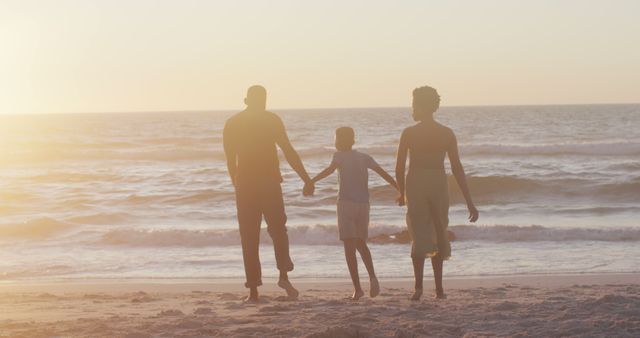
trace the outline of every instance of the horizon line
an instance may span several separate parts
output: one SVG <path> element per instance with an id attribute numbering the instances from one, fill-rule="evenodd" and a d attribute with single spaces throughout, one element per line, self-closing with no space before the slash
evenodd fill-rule
<path id="1" fill-rule="evenodd" d="M 31 115 L 29 116 L 40 115 L 63 115 L 86 114 L 151 114 L 174 113 L 186 113 L 225 112 L 238 112 L 243 110 L 243 108 L 231 108 L 227 109 L 214 109 L 158 110 L 144 110 L 122 111 L 89 111 L 83 112 L 77 111 L 73 112 L 37 112 L 15 113 L 4 113 L 0 112 L 0 116 Z M 603 103 L 569 103 L 547 104 L 494 104 L 480 105 L 476 104 L 462 105 L 448 105 L 440 106 L 440 108 L 454 108 L 477 107 L 535 107 L 558 106 L 591 106 L 614 105 L 640 105 L 640 102 L 625 102 Z M 275 108 L 265 109 L 268 111 L 286 111 L 331 110 L 358 109 L 410 109 L 410 106 L 378 106 L 374 107 L 360 106 L 353 106 L 349 107 L 318 107 L 296 108 Z"/>

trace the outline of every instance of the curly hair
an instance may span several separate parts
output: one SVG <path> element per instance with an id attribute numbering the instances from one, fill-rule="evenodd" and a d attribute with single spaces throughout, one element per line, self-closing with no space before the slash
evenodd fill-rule
<path id="1" fill-rule="evenodd" d="M 435 88 L 425 86 L 414 89 L 413 94 L 413 103 L 414 109 L 418 107 L 421 112 L 428 112 L 433 113 L 439 108 L 440 104 L 440 96 Z"/>

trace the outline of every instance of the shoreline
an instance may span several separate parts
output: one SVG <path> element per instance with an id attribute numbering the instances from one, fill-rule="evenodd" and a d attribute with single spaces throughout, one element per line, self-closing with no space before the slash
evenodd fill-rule
<path id="1" fill-rule="evenodd" d="M 164 292 L 214 291 L 223 292 L 237 292 L 245 290 L 242 279 L 155 278 L 109 279 L 77 279 L 28 280 L 8 281 L 0 282 L 0 293 L 31 292 L 66 293 L 99 292 L 133 292 L 141 290 Z M 478 287 L 498 287 L 504 284 L 516 284 L 525 286 L 555 288 L 582 285 L 640 284 L 640 273 L 577 273 L 572 274 L 527 274 L 476 276 L 444 276 L 445 289 L 466 289 Z M 333 289 L 340 288 L 351 288 L 351 281 L 347 278 L 304 278 L 296 279 L 294 276 L 291 280 L 298 289 L 325 287 Z M 411 288 L 414 278 L 379 278 L 381 286 L 389 288 Z M 263 278 L 263 285 L 259 288 L 265 292 L 272 292 L 280 290 L 276 285 L 277 278 Z M 433 282 L 433 278 L 425 277 L 424 281 L 427 291 Z M 366 282 L 366 274 L 361 274 L 361 282 Z"/>

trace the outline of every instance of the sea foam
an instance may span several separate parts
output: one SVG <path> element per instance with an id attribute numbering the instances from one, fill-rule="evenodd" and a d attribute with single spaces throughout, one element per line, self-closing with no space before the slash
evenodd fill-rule
<path id="1" fill-rule="evenodd" d="M 455 233 L 456 241 L 512 242 L 565 241 L 596 241 L 619 242 L 640 242 L 640 229 L 632 228 L 610 228 L 606 229 L 584 228 L 553 228 L 535 225 L 527 226 L 503 225 L 482 226 L 470 225 L 455 225 L 448 228 Z M 113 245 L 133 247 L 165 247 L 169 246 L 194 247 L 240 245 L 239 231 L 235 229 L 223 230 L 193 230 L 175 229 L 163 230 L 141 229 L 120 229 L 106 232 L 98 243 L 102 245 Z M 340 245 L 337 227 L 333 225 L 291 226 L 288 231 L 290 243 L 294 245 Z M 381 244 L 408 243 L 409 239 L 405 226 L 372 226 L 369 233 L 370 242 Z M 271 241 L 265 230 L 261 237 L 261 242 L 270 245 Z"/>

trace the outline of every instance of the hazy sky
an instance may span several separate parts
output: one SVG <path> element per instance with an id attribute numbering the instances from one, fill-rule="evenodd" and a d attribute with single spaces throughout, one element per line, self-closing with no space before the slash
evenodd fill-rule
<path id="1" fill-rule="evenodd" d="M 0 113 L 240 109 L 247 86 L 260 83 L 268 88 L 270 108 L 408 106 L 412 88 L 427 84 L 439 89 L 444 105 L 537 104 L 578 103 L 640 102 L 640 1 L 555 1 L 408 1 L 303 1 L 299 0 L 229 1 L 142 0 L 18 1 L 0 0 Z"/>

